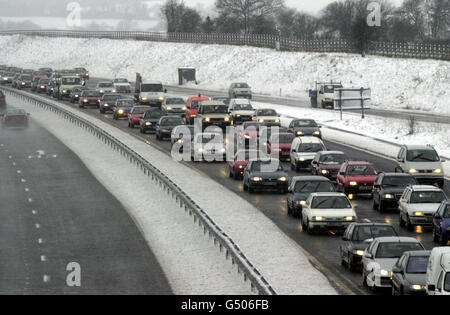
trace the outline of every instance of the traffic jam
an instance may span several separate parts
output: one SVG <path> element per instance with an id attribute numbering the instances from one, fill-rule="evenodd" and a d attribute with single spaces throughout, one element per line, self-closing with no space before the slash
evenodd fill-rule
<path id="1" fill-rule="evenodd" d="M 30 116 L 25 110 L 8 106 L 2 86 L 28 91 L 57 100 L 103 119 L 130 132 L 137 129 L 140 136 L 167 151 L 176 159 L 201 170 L 220 169 L 220 182 L 229 187 L 234 187 L 250 201 L 266 198 L 282 205 L 286 220 L 295 220 L 299 227 L 298 232 L 323 241 L 325 236 L 333 241 L 335 264 L 346 268 L 350 278 L 365 290 L 394 295 L 450 295 L 450 202 L 445 191 L 444 161 L 432 145 L 424 144 L 404 145 L 400 147 L 393 169 L 381 169 L 372 161 L 355 156 L 354 151 L 344 146 L 338 148 L 327 140 L 320 125 L 315 120 L 307 118 L 285 120 L 274 108 L 253 107 L 251 87 L 247 83 L 237 82 L 231 84 L 227 95 L 204 95 L 197 93 L 188 96 L 169 92 L 161 82 L 145 79 L 138 73 L 133 84 L 123 77 L 110 80 L 93 78 L 87 69 L 54 70 L 48 67 L 35 70 L 2 65 L 0 69 L 0 112 L 3 128 L 27 128 Z M 427 234 L 433 245 L 421 242 Z M 327 108 L 329 103 L 319 99 L 320 106 Z M 339 84 L 323 87 L 328 91 Z M 317 107 L 317 99 L 312 106 Z"/>

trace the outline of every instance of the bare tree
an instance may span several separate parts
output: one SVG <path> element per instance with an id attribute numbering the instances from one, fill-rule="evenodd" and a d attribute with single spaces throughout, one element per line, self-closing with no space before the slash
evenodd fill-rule
<path id="1" fill-rule="evenodd" d="M 449 32 L 450 22 L 450 0 L 426 0 L 426 6 L 428 22 L 430 33 L 432 38 L 437 39 L 441 38 L 445 32 Z"/>
<path id="2" fill-rule="evenodd" d="M 216 0 L 216 8 L 220 14 L 236 17 L 243 21 L 244 29 L 245 33 L 249 33 L 250 27 L 250 23 L 252 19 L 258 16 L 267 17 L 271 16 L 275 13 L 280 9 L 284 7 L 284 0 Z"/>
<path id="3" fill-rule="evenodd" d="M 182 17 L 185 11 L 185 3 L 181 0 L 167 0 L 161 8 L 161 12 L 165 19 L 167 23 L 167 32 L 181 32 L 181 23 Z"/>

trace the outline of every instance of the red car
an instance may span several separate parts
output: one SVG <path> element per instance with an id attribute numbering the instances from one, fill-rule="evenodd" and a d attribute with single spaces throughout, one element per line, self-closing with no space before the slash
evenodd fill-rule
<path id="1" fill-rule="evenodd" d="M 260 129 L 263 124 L 255 121 L 246 121 L 241 125 L 241 129 L 238 136 L 238 140 L 241 144 L 245 144 L 247 147 L 252 140 L 256 143 L 256 139 L 258 138 Z"/>
<path id="2" fill-rule="evenodd" d="M 185 120 L 186 124 L 193 124 L 194 120 L 197 116 L 198 112 L 199 102 L 204 101 L 208 101 L 211 99 L 208 97 L 199 95 L 197 96 L 193 96 L 189 97 L 186 103 Z"/>
<path id="3" fill-rule="evenodd" d="M 81 94 L 79 98 L 79 108 L 83 108 L 87 106 L 94 106 L 97 108 L 101 107 L 100 106 L 101 94 L 98 92 L 94 90 L 84 90 Z"/>
<path id="4" fill-rule="evenodd" d="M 273 133 L 267 143 L 267 153 L 271 155 L 272 158 L 276 158 L 282 160 L 286 160 L 290 159 L 291 144 L 295 137 L 293 133 L 287 132 L 283 133 Z"/>
<path id="5" fill-rule="evenodd" d="M 128 114 L 128 127 L 133 128 L 137 125 L 140 125 L 140 121 L 143 116 L 144 113 L 152 107 L 148 106 L 138 105 L 139 106 L 134 106 Z"/>
<path id="6" fill-rule="evenodd" d="M 45 93 L 47 90 L 49 82 L 49 79 L 47 78 L 40 78 L 38 82 L 36 88 L 37 93 Z"/>
<path id="7" fill-rule="evenodd" d="M 377 179 L 378 173 L 372 163 L 363 161 L 348 161 L 343 163 L 337 175 L 337 190 L 342 192 L 351 197 L 360 194 L 372 194 L 372 188 L 376 179 Z"/>
<path id="8" fill-rule="evenodd" d="M 265 153 L 259 150 L 252 150 L 244 149 L 246 150 L 241 150 L 237 152 L 232 160 L 228 162 L 229 168 L 229 177 L 236 179 L 241 179 L 245 169 L 248 163 L 250 158 L 255 159 L 260 159 L 268 156 Z"/>
<path id="9" fill-rule="evenodd" d="M 27 128 L 28 126 L 28 114 L 22 109 L 8 109 L 4 115 L 3 113 L 3 120 L 2 127 L 3 129 L 9 127 L 22 127 Z"/>

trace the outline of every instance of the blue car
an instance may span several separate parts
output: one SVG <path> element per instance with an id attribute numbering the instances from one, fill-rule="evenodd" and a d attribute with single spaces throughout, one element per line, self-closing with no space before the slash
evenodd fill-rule
<path id="1" fill-rule="evenodd" d="M 117 120 L 121 118 L 128 118 L 128 113 L 130 112 L 134 105 L 134 100 L 132 99 L 119 99 L 118 101 L 117 99 L 113 107 L 113 120 Z"/>
<path id="2" fill-rule="evenodd" d="M 450 201 L 443 201 L 438 209 L 435 214 L 433 221 L 433 238 L 435 242 L 439 242 L 442 246 L 446 246 L 450 238 Z"/>

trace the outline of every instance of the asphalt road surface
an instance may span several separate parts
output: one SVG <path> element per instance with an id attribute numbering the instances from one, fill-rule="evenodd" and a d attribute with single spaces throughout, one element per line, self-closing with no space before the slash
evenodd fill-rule
<path id="1" fill-rule="evenodd" d="M 299 220 L 287 215 L 286 200 L 286 195 L 274 193 L 264 193 L 250 194 L 243 190 L 242 182 L 231 179 L 228 175 L 228 168 L 226 163 L 187 163 L 189 167 L 196 168 L 214 180 L 220 183 L 251 203 L 270 219 L 287 235 L 300 245 L 326 269 L 326 276 L 331 275 L 338 282 L 346 288 L 342 293 L 371 294 L 372 292 L 362 286 L 362 278 L 360 273 L 352 273 L 340 264 L 338 245 L 341 239 L 341 235 L 331 232 L 314 235 L 310 235 L 303 231 Z M 385 222 L 393 224 L 400 235 L 416 237 L 428 250 L 437 245 L 432 241 L 431 228 L 417 227 L 413 232 L 399 226 L 398 212 L 392 211 L 380 213 L 372 209 L 372 199 L 360 197 L 352 202 L 358 205 L 357 215 L 359 221 L 367 219 L 373 222 Z M 144 135 L 139 133 L 139 128 L 133 129 L 128 127 L 126 120 L 114 121 L 111 114 L 100 114 L 97 109 L 84 109 L 83 111 L 141 139 L 158 148 L 170 155 L 171 146 L 170 141 L 159 141 L 151 134 Z M 381 171 L 394 171 L 394 162 L 388 159 L 346 146 L 324 140 L 328 149 L 344 151 L 353 160 L 363 160 L 371 162 Z M 309 175 L 305 172 L 299 173 L 292 172 L 286 162 L 285 167 L 290 176 L 299 175 Z M 450 184 L 446 181 L 445 188 L 446 194 L 450 197 Z M 96 81 L 92 79 L 89 83 L 91 87 L 95 86 Z M 65 103 L 77 108 L 77 106 L 65 101 Z"/>
<path id="2" fill-rule="evenodd" d="M 0 233 L 0 294 L 172 294 L 169 284 L 159 264 L 136 226 L 123 207 L 93 176 L 74 153 L 43 128 L 31 122 L 28 130 L 14 129 L 0 130 Z M 76 269 L 65 270 L 70 262 L 79 263 L 81 286 L 68 286 L 66 281 L 70 273 Z M 7 104 L 19 107 L 21 104 Z"/>

